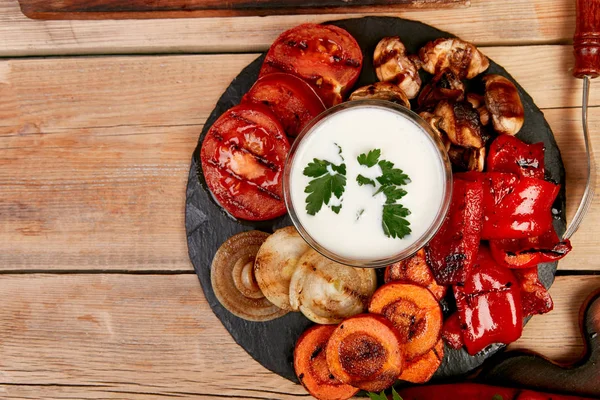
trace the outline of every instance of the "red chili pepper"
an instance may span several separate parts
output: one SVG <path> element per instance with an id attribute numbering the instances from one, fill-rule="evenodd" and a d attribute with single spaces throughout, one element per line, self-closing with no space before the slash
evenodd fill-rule
<path id="1" fill-rule="evenodd" d="M 449 211 L 443 224 L 438 232 L 427 247 L 427 263 L 431 268 L 437 283 L 441 285 L 449 285 L 464 282 L 470 273 L 472 265 L 476 258 L 479 246 L 482 220 L 484 191 L 481 180 L 471 182 L 459 179 L 454 179 L 452 199 Z"/>
<path id="2" fill-rule="evenodd" d="M 508 173 L 492 172 L 483 173 L 475 172 L 455 174 L 455 178 L 473 181 L 480 181 L 484 184 L 483 219 L 481 239 L 520 239 L 535 236 L 540 236 L 552 229 L 552 214 L 551 209 L 561 186 L 540 179 L 523 177 Z"/>
<path id="3" fill-rule="evenodd" d="M 463 334 L 459 317 L 458 312 L 453 312 L 444 322 L 441 335 L 446 344 L 451 348 L 455 349 L 459 349 L 463 347 L 464 343 Z"/>
<path id="4" fill-rule="evenodd" d="M 471 274 L 463 286 L 454 286 L 454 292 L 461 323 L 465 345 L 469 354 L 474 355 L 491 344 L 496 343 L 508 344 L 518 339 L 522 332 L 522 309 L 519 286 L 517 280 L 511 270 L 497 264 L 490 255 L 489 249 L 485 246 L 481 246 Z"/>
<path id="5" fill-rule="evenodd" d="M 545 172 L 544 167 L 544 147 L 543 143 L 527 144 L 513 136 L 507 135 L 501 135 L 491 143 L 486 163 L 488 172 L 502 172 L 513 173 L 522 177 L 544 179 Z"/>
<path id="6" fill-rule="evenodd" d="M 531 237 L 519 239 L 495 239 L 489 241 L 492 256 L 497 262 L 506 267 L 511 268 L 528 268 L 536 266 L 541 263 L 557 261 L 565 256 L 571 251 L 572 247 L 570 241 L 566 240 L 561 242 L 553 227 L 552 226 L 551 230 L 540 236 Z"/>
<path id="7" fill-rule="evenodd" d="M 450 384 L 423 386 L 417 386 L 399 390 L 400 396 L 405 400 L 491 400 L 584 400 L 589 399 L 583 397 L 551 394 L 519 389 L 499 387 L 488 385 L 472 383 L 460 383 L 456 384 Z"/>
<path id="8" fill-rule="evenodd" d="M 532 268 L 515 270 L 513 271 L 518 281 L 520 290 L 523 315 L 525 318 L 536 314 L 545 314 L 553 309 L 553 301 L 550 294 L 540 281 L 538 274 L 538 266 Z"/>

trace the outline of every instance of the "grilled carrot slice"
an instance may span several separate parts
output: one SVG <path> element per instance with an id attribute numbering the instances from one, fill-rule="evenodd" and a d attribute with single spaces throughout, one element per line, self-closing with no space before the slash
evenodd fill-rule
<path id="1" fill-rule="evenodd" d="M 443 316 L 439 303 L 429 290 L 416 285 L 397 282 L 391 282 L 380 287 L 373 295 L 369 308 L 369 312 L 382 315 L 393 323 L 401 336 L 406 358 L 410 360 L 425 354 L 435 346 L 439 339 L 443 322 Z"/>
<path id="2" fill-rule="evenodd" d="M 381 316 L 366 314 L 361 314 L 345 320 L 335 329 L 328 342 L 326 351 L 327 363 L 333 376 L 345 383 L 367 391 L 378 392 L 390 386 L 395 382 L 402 371 L 404 361 L 401 338 L 390 322 Z"/>
<path id="3" fill-rule="evenodd" d="M 442 340 L 440 339 L 434 347 L 434 348 L 424 355 L 413 360 L 407 363 L 399 379 L 402 380 L 414 383 L 423 383 L 428 382 L 440 366 L 443 360 L 444 354 L 444 345 Z"/>
<path id="4" fill-rule="evenodd" d="M 384 278 L 386 283 L 393 281 L 403 281 L 427 288 L 432 292 L 436 299 L 441 300 L 445 295 L 447 290 L 446 286 L 439 285 L 435 280 L 430 268 L 427 263 L 425 250 L 421 248 L 415 255 L 410 258 L 391 265 L 386 268 Z"/>
<path id="5" fill-rule="evenodd" d="M 320 400 L 345 400 L 351 398 L 360 390 L 349 385 L 342 383 L 331 374 L 328 368 L 326 358 L 326 349 L 327 343 L 336 326 L 328 325 L 316 325 L 304 332 L 298 340 L 294 352 L 294 366 L 296 374 L 302 384 L 312 396 Z"/>

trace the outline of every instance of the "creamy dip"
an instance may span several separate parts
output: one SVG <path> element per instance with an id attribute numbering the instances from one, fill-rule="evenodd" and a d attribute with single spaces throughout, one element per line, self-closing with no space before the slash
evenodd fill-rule
<path id="1" fill-rule="evenodd" d="M 434 223 L 444 203 L 445 177 L 444 162 L 433 140 L 423 128 L 404 115 L 389 109 L 372 105 L 366 105 L 341 110 L 322 119 L 302 139 L 297 148 L 290 166 L 289 195 L 298 220 L 307 233 L 321 246 L 340 257 L 361 262 L 394 257 L 420 239 Z M 360 174 L 374 180 L 383 173 L 379 165 L 369 168 L 358 163 L 357 158 L 360 154 L 367 153 L 374 149 L 381 149 L 380 158 L 391 162 L 410 177 L 410 182 L 402 187 L 407 193 L 398 203 L 409 209 L 411 214 L 405 218 L 410 222 L 411 233 L 401 239 L 386 237 L 382 225 L 382 210 L 387 197 L 382 193 L 374 195 L 377 189 L 370 185 L 359 186 L 355 177 Z M 303 170 L 314 158 L 329 161 L 336 165 L 346 162 L 346 186 L 341 201 L 332 196 L 330 205 L 343 205 L 338 215 L 325 204 L 316 215 L 309 215 L 306 210 L 306 187 L 313 178 L 304 175 Z"/>

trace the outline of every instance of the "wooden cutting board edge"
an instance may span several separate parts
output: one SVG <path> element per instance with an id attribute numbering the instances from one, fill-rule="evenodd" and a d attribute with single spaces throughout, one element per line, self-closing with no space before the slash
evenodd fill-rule
<path id="1" fill-rule="evenodd" d="M 451 0 L 435 2 L 427 1 L 423 2 L 419 1 L 411 4 L 405 4 L 370 6 L 355 6 L 304 8 L 287 8 L 283 7 L 277 8 L 231 9 L 184 10 L 162 11 L 90 11 L 84 12 L 58 11 L 40 8 L 36 1 L 26 0 L 19 0 L 20 7 L 23 14 L 30 19 L 47 20 L 96 20 L 119 19 L 154 19 L 187 18 L 230 17 L 266 16 L 277 15 L 320 14 L 378 13 L 383 14 L 396 13 L 400 10 L 404 11 L 440 8 L 463 8 L 470 7 L 472 0 Z"/>

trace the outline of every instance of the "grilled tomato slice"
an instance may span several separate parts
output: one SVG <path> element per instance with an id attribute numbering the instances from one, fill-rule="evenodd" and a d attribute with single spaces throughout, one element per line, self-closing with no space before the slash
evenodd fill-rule
<path id="1" fill-rule="evenodd" d="M 285 72 L 298 76 L 310 84 L 328 107 L 341 103 L 345 94 L 350 90 L 357 80 L 361 72 L 363 57 L 360 47 L 354 38 L 344 29 L 331 25 L 323 25 L 309 23 L 303 24 L 284 32 L 277 38 L 268 51 L 261 70 L 260 76 L 275 72 Z"/>
<path id="2" fill-rule="evenodd" d="M 288 135 L 293 136 L 297 136 L 307 123 L 326 109 L 320 98 L 308 83 L 293 75 L 285 73 L 272 73 L 261 77 L 244 97 L 242 103 L 258 103 L 263 104 L 270 108 L 277 117 Z"/>
<path id="3" fill-rule="evenodd" d="M 290 146 L 282 126 L 266 106 L 251 104 L 246 104 L 233 107 L 223 114 L 209 129 L 203 142 L 200 154 L 203 173 L 208 187 L 221 206 L 235 218 L 254 221 L 267 220 L 283 215 L 286 211 L 283 196 L 282 182 L 284 163 Z"/>

